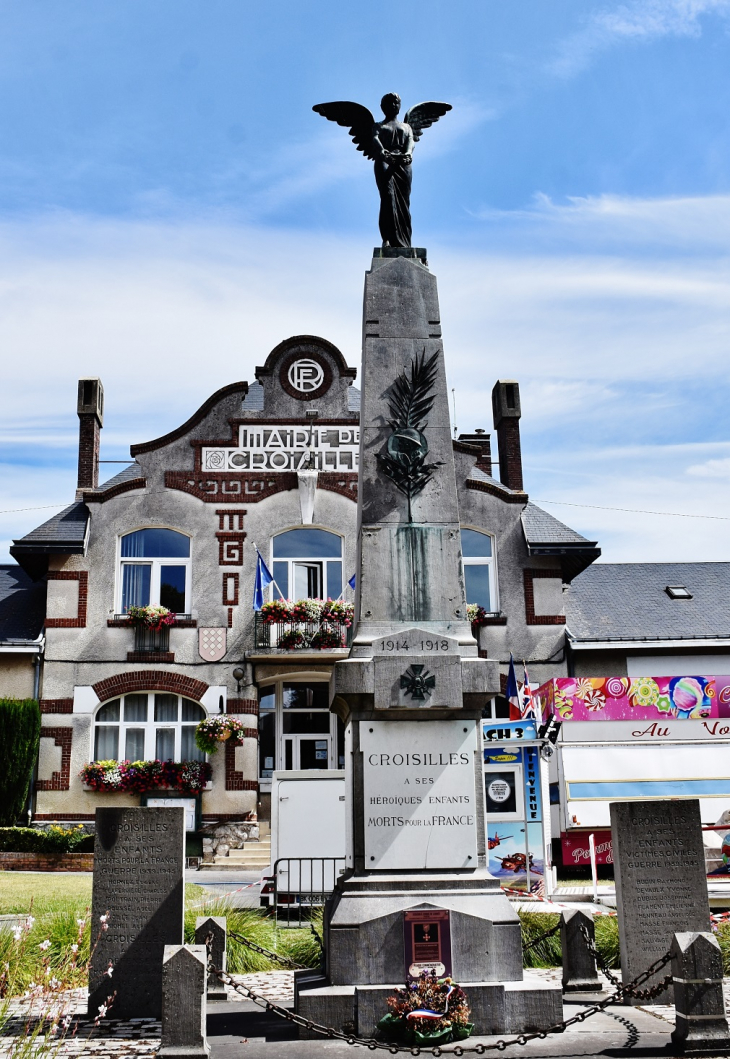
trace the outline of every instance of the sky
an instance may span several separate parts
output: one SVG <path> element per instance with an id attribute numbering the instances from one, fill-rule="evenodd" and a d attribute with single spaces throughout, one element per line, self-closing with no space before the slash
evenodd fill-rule
<path id="1" fill-rule="evenodd" d="M 491 427 L 491 388 L 498 377 L 520 381 L 525 486 L 534 501 L 602 546 L 602 561 L 730 561 L 730 0 L 464 0 L 357 4 L 328 0 L 123 0 L 0 0 L 0 343 L 4 389 L 0 422 L 0 561 L 8 561 L 8 545 L 74 499 L 77 434 L 76 385 L 79 376 L 99 375 L 106 389 L 102 460 L 125 460 L 130 445 L 161 435 L 184 421 L 217 387 L 247 378 L 277 343 L 293 334 L 317 334 L 337 344 L 351 364 L 359 363 L 363 276 L 379 238 L 373 170 L 342 129 L 311 112 L 314 103 L 350 98 L 376 113 L 385 91 L 398 91 L 405 107 L 430 99 L 449 101 L 454 109 L 425 133 L 415 149 L 412 206 L 415 245 L 425 246 L 439 285 L 447 370 L 458 432 Z M 121 469 L 109 463 L 101 479 Z"/>

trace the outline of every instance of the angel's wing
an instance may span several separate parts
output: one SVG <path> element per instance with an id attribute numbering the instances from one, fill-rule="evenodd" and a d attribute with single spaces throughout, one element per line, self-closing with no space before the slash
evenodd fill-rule
<path id="1" fill-rule="evenodd" d="M 405 123 L 410 125 L 413 132 L 414 140 L 418 141 L 421 137 L 423 130 L 431 126 L 453 108 L 450 104 L 432 101 L 420 103 L 409 109 L 404 118 Z"/>
<path id="2" fill-rule="evenodd" d="M 358 150 L 363 152 L 367 158 L 374 160 L 375 156 L 372 146 L 374 119 L 371 113 L 365 106 L 349 101 L 337 101 L 313 106 L 313 110 L 329 120 L 336 122 L 340 126 L 349 127 L 349 133 Z"/>

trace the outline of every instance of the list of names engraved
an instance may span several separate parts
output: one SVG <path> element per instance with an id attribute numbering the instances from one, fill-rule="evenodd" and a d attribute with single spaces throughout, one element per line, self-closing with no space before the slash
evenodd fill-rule
<path id="1" fill-rule="evenodd" d="M 99 1006 L 116 990 L 113 1004 L 114 1018 L 159 1017 L 161 1010 L 162 959 L 165 944 L 182 944 L 184 888 L 183 882 L 185 837 L 183 808 L 151 808 L 97 809 L 92 908 L 92 944 L 98 932 L 99 936 L 90 966 L 89 1014 L 96 1016 Z M 113 969 L 111 977 L 107 974 L 110 964 Z M 101 916 L 109 916 L 102 925 Z"/>
<path id="2" fill-rule="evenodd" d="M 710 929 L 709 912 L 699 805 L 697 800 L 611 803 L 611 812 L 623 980 L 629 982 L 669 949 L 673 933 L 681 931 L 706 931 Z M 669 972 L 663 967 L 646 985 L 653 985 Z"/>

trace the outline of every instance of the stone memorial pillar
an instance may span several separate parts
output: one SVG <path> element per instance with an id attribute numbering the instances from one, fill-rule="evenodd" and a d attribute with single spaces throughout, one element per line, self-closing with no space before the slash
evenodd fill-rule
<path id="1" fill-rule="evenodd" d="M 590 942 L 595 945 L 595 924 L 593 915 L 583 910 L 564 910 L 561 915 L 560 930 L 562 953 L 562 986 L 564 992 L 600 992 L 603 988 L 603 982 L 598 973 L 595 959 L 589 950 L 583 930 L 587 931 Z"/>
<path id="2" fill-rule="evenodd" d="M 226 971 L 226 956 L 227 922 L 226 917 L 196 917 L 195 937 L 196 945 L 206 945 L 206 939 L 212 934 L 210 954 L 213 964 L 218 970 Z M 213 973 L 209 973 L 207 980 L 207 1000 L 212 1001 L 227 1001 L 225 986 Z"/>
<path id="3" fill-rule="evenodd" d="M 405 912 L 433 909 L 448 912 L 449 952 L 454 979 L 468 985 L 479 1034 L 546 1027 L 561 1019 L 561 992 L 553 987 L 523 987 L 520 921 L 487 868 L 480 720 L 484 704 L 500 689 L 498 664 L 481 658 L 467 618 L 459 519 L 438 294 L 424 249 L 377 248 L 365 281 L 358 519 L 358 555 L 355 634 L 349 658 L 336 664 L 332 680 L 332 706 L 346 726 L 349 815 L 347 869 L 328 908 L 325 927 L 326 979 L 297 987 L 297 1010 L 321 1022 L 339 1012 L 339 1024 L 357 1023 L 359 1034 L 373 1034 L 393 986 L 402 984 L 406 976 Z M 436 937 L 447 918 L 435 916 L 433 930 Z"/>
<path id="4" fill-rule="evenodd" d="M 162 1002 L 162 959 L 165 945 L 183 943 L 185 823 L 183 808 L 144 808 L 98 808 L 96 814 L 92 907 L 92 954 L 89 971 L 88 1015 L 95 1018 L 101 1005 L 116 991 L 110 1018 L 160 1017 Z M 100 918 L 108 914 L 108 919 L 103 925 Z"/>
<path id="5" fill-rule="evenodd" d="M 723 960 L 718 941 L 712 933 L 676 933 L 673 938 L 671 969 L 674 981 L 674 995 L 676 1014 L 676 1027 L 672 1035 L 674 1049 L 683 1054 L 696 1052 L 715 1055 L 730 1053 L 730 1032 L 725 1012 L 723 992 Z"/>
<path id="6" fill-rule="evenodd" d="M 674 933 L 710 931 L 710 916 L 699 806 L 698 799 L 637 802 L 613 802 L 610 806 L 623 983 L 630 982 L 670 948 Z M 641 988 L 649 988 L 668 973 L 663 968 Z M 671 986 L 658 1002 L 671 1002 Z"/>
<path id="7" fill-rule="evenodd" d="M 169 945 L 164 948 L 162 971 L 162 1034 L 161 1045 L 157 1055 L 169 1059 L 208 1059 L 210 1048 L 206 1036 L 206 1003 L 207 951 L 205 945 Z"/>

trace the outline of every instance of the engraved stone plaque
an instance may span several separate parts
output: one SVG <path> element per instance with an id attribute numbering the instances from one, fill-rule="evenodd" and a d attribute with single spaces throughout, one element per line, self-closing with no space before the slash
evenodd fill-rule
<path id="1" fill-rule="evenodd" d="M 475 777 L 476 721 L 377 721 L 360 723 L 360 743 L 363 755 L 363 802 L 366 868 L 371 869 L 428 869 L 477 867 Z"/>
<path id="2" fill-rule="evenodd" d="M 699 805 L 698 799 L 637 802 L 617 802 L 610 804 L 623 982 L 631 981 L 668 950 L 675 932 L 710 931 L 710 918 Z M 652 986 L 672 970 L 664 966 L 643 988 Z M 671 997 L 671 988 L 661 995 L 663 1003 Z"/>
<path id="3" fill-rule="evenodd" d="M 99 1008 L 116 991 L 109 1017 L 124 1019 L 161 1016 L 163 955 L 165 946 L 183 944 L 185 820 L 183 808 L 145 808 L 98 808 L 96 814 L 92 908 L 92 947 L 100 931 L 99 939 L 91 959 L 89 975 L 89 1016 L 96 1017 Z M 108 914 L 107 931 L 101 931 L 100 916 Z M 106 974 L 110 963 L 114 966 L 112 977 Z"/>

